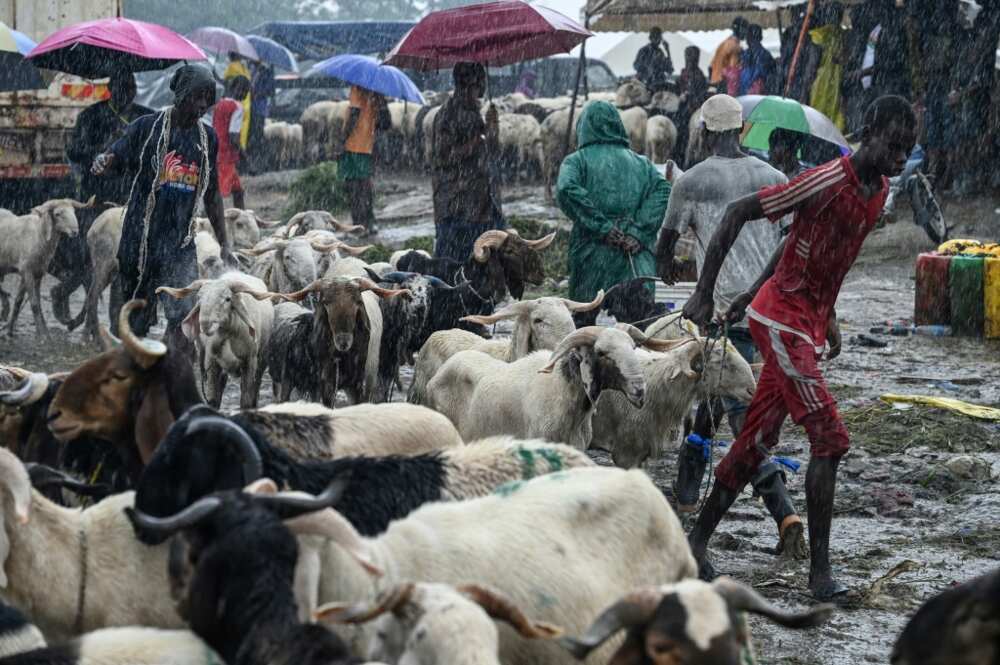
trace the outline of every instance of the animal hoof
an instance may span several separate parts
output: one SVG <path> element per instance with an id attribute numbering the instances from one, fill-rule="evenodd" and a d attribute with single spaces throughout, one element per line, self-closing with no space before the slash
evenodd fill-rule
<path id="1" fill-rule="evenodd" d="M 813 598 L 821 602 L 829 602 L 847 595 L 849 590 L 846 586 L 831 577 L 826 578 L 815 582 L 810 581 L 809 587 L 812 594 Z"/>

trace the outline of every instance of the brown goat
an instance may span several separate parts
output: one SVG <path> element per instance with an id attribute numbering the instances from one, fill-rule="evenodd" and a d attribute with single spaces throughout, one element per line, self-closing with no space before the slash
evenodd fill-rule
<path id="1" fill-rule="evenodd" d="M 319 304 L 313 313 L 311 326 L 296 326 L 299 335 L 308 335 L 308 339 L 286 339 L 280 330 L 275 332 L 275 343 L 287 345 L 310 345 L 312 367 L 288 367 L 272 368 L 272 379 L 281 384 L 278 394 L 279 399 L 286 400 L 294 386 L 309 394 L 316 392 L 317 382 L 308 375 L 319 374 L 318 388 L 323 405 L 333 407 L 338 389 L 343 388 L 354 403 L 369 401 L 376 387 L 382 329 L 381 311 L 374 296 L 385 299 L 410 292 L 382 288 L 367 278 L 336 277 L 316 280 L 303 290 L 281 296 L 286 300 L 299 302 L 312 293 L 319 294 Z"/>
<path id="2" fill-rule="evenodd" d="M 133 333 L 127 320 L 133 310 L 146 306 L 143 300 L 132 300 L 122 308 L 119 318 L 121 345 L 90 359 L 67 376 L 55 396 L 49 410 L 49 428 L 59 441 L 66 442 L 88 435 L 109 441 L 117 447 L 134 481 L 176 417 L 191 406 L 202 403 L 190 363 L 183 353 L 170 350 L 160 342 L 140 338 Z"/>

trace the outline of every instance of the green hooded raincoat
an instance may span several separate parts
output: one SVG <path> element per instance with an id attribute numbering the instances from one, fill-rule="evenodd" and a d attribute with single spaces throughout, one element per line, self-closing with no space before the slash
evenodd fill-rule
<path id="1" fill-rule="evenodd" d="M 579 149 L 564 160 L 560 169 L 557 186 L 557 200 L 561 209 L 573 222 L 569 248 L 570 298 L 579 301 L 591 301 L 598 291 L 638 276 L 655 276 L 654 245 L 666 211 L 671 186 L 650 162 L 630 149 L 627 135 L 617 110 L 608 102 L 592 102 L 583 109 L 577 127 Z M 644 249 L 630 258 L 623 250 L 606 244 L 605 238 L 614 226 L 639 241 Z"/>

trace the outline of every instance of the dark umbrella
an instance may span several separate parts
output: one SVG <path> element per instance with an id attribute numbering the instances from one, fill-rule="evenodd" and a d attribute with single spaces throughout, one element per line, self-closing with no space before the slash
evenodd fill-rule
<path id="1" fill-rule="evenodd" d="M 91 79 L 107 77 L 122 71 L 136 72 L 165 69 L 179 61 L 205 60 L 206 56 L 197 46 L 168 28 L 155 24 L 123 18 L 108 18 L 76 24 L 57 31 L 45 39 L 28 54 L 28 59 L 37 67 L 55 70 Z"/>
<path id="2" fill-rule="evenodd" d="M 477 62 L 496 67 L 570 51 L 592 34 L 577 22 L 553 10 L 518 0 L 502 0 L 430 13 L 405 35 L 389 54 L 385 62 L 396 67 L 423 70 L 448 68 L 459 62 Z"/>
<path id="3" fill-rule="evenodd" d="M 290 50 L 273 40 L 268 38 L 256 35 L 247 35 L 246 38 L 255 49 L 261 62 L 272 65 L 278 68 L 293 72 L 298 72 L 299 70 L 297 62 Z"/>
<path id="4" fill-rule="evenodd" d="M 25 60 L 25 56 L 36 44 L 24 34 L 10 28 L 0 21 L 0 91 L 6 92 L 10 91 L 44 89 L 48 87 L 37 68 Z"/>

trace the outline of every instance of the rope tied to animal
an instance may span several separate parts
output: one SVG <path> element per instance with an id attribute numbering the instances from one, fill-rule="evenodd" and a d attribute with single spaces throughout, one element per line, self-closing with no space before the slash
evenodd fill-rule
<path id="1" fill-rule="evenodd" d="M 80 548 L 80 576 L 78 590 L 76 613 L 74 623 L 74 635 L 82 635 L 84 631 L 84 620 L 86 601 L 86 595 L 88 575 L 88 560 L 89 556 L 86 529 L 82 526 L 78 533 Z"/>
<path id="2" fill-rule="evenodd" d="M 152 215 L 155 209 L 157 191 L 161 183 L 161 175 L 170 141 L 172 113 L 173 107 L 171 106 L 160 112 L 154 120 L 149 133 L 140 152 L 139 165 L 131 186 L 128 200 L 131 205 L 150 142 L 157 133 L 157 123 L 159 128 L 156 145 L 150 164 L 154 174 L 150 184 L 150 189 L 145 199 L 143 210 L 143 230 L 139 258 L 139 278 L 131 298 L 140 297 L 139 291 L 146 271 L 149 235 Z M 188 229 L 185 237 L 181 244 L 181 248 L 187 247 L 193 239 L 196 225 L 195 221 L 197 202 L 203 199 L 211 173 L 211 165 L 209 160 L 208 139 L 205 125 L 199 119 L 196 123 L 199 136 L 199 148 L 201 155 L 199 178 L 195 194 L 195 201 L 188 224 Z"/>

